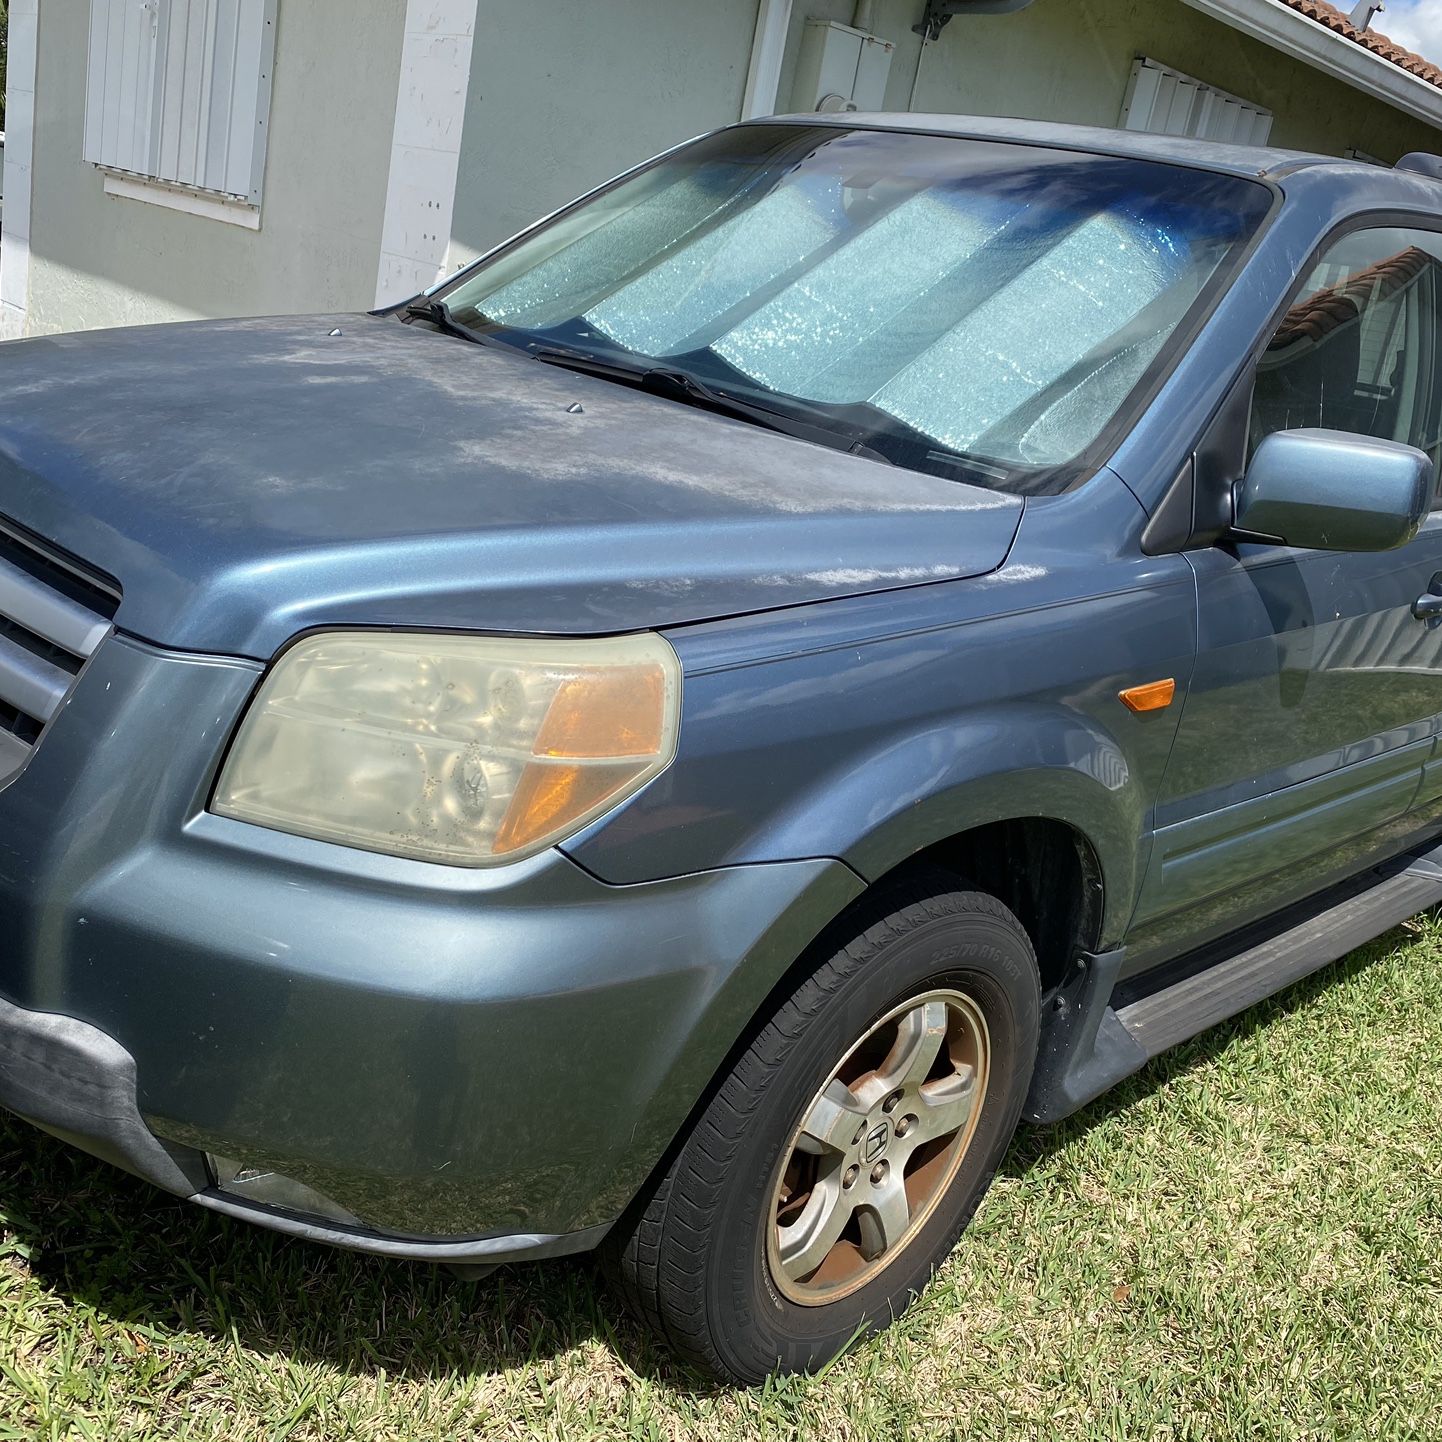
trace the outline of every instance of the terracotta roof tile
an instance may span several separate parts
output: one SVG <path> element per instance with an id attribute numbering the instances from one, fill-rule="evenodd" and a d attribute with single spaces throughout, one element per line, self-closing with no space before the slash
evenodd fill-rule
<path id="1" fill-rule="evenodd" d="M 1350 22 L 1346 13 L 1326 0 L 1283 0 L 1289 7 L 1372 51 L 1421 79 L 1442 88 L 1442 68 L 1421 56 L 1401 46 L 1374 30 L 1360 31 Z"/>
<path id="2" fill-rule="evenodd" d="M 1285 314 L 1268 350 L 1284 349 L 1302 339 L 1317 341 L 1339 326 L 1357 318 L 1364 304 L 1389 296 L 1408 283 L 1429 266 L 1438 264 L 1431 255 L 1417 247 L 1410 247 L 1350 275 L 1339 282 L 1302 298 Z"/>

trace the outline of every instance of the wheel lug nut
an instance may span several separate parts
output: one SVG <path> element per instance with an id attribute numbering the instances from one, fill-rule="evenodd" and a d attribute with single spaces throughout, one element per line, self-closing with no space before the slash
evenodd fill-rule
<path id="1" fill-rule="evenodd" d="M 916 1122 L 916 1118 L 910 1115 L 906 1115 L 895 1124 L 895 1132 L 896 1136 L 901 1137 L 905 1136 Z"/>
<path id="2" fill-rule="evenodd" d="M 855 1146 L 859 1145 L 866 1131 L 866 1127 L 864 1123 L 854 1135 L 852 1145 Z"/>
<path id="3" fill-rule="evenodd" d="M 859 1167 L 853 1163 L 846 1171 L 843 1177 L 843 1187 L 847 1189 L 851 1188 L 855 1183 L 859 1174 Z"/>
<path id="4" fill-rule="evenodd" d="M 894 1093 L 884 1101 L 882 1110 L 889 1115 L 902 1099 L 902 1093 L 899 1091 Z"/>
<path id="5" fill-rule="evenodd" d="M 889 1165 L 884 1159 L 875 1165 L 870 1174 L 870 1179 L 873 1185 L 880 1185 L 886 1178 L 889 1171 Z"/>

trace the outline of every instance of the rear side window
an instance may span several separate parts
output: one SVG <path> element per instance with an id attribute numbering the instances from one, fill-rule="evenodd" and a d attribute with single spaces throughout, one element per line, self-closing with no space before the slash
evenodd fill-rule
<path id="1" fill-rule="evenodd" d="M 1442 236 L 1423 231 L 1383 228 L 1352 232 L 1329 248 L 1314 267 L 1298 299 L 1289 309 L 1258 365 L 1250 430 L 1251 450 L 1272 432 L 1303 427 L 1321 427 L 1397 441 L 1423 449 L 1438 465 L 1442 439 L 1442 359 L 1438 353 L 1442 328 Z"/>

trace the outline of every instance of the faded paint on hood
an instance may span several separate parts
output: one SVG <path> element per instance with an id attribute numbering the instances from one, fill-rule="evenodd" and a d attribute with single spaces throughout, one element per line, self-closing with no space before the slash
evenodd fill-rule
<path id="1" fill-rule="evenodd" d="M 119 581 L 124 593 L 116 624 L 133 634 L 173 647 L 266 658 L 303 628 L 359 624 L 544 633 L 604 633 L 661 626 L 989 572 L 1003 562 L 1022 513 L 1016 498 L 842 454 L 615 384 L 385 318 L 351 315 L 194 323 L 30 339 L 0 347 L 0 512 Z"/>

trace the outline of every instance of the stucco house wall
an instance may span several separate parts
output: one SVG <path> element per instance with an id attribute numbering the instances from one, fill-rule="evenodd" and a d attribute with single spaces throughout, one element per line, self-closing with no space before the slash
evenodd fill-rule
<path id="1" fill-rule="evenodd" d="M 538 217 L 649 155 L 738 116 L 758 7 L 755 0 L 712 0 L 700 8 L 664 0 L 492 0 L 478 15 L 450 252 L 452 266 L 467 262 Z M 888 110 L 1014 116 L 1117 126 L 1134 60 L 1140 53 L 1274 111 L 1271 144 L 1341 154 L 1355 148 L 1389 163 L 1413 149 L 1442 151 L 1442 132 L 1175 0 L 1039 0 L 1013 15 L 957 16 L 926 49 L 913 29 L 922 12 L 921 0 L 875 0 L 871 29 L 895 45 L 884 101 Z M 854 0 L 797 0 L 790 16 L 776 108 L 789 111 L 805 22 L 811 17 L 851 22 Z"/>
<path id="2" fill-rule="evenodd" d="M 962 111 L 1113 126 L 1118 123 L 1134 58 L 1140 53 L 1274 112 L 1270 144 L 1340 155 L 1354 147 L 1390 164 L 1411 149 L 1442 149 L 1442 132 L 1215 20 L 1177 0 L 1035 0 L 1029 8 L 1009 16 L 979 16 L 953 20 L 924 59 L 914 105 L 907 107 L 902 87 L 914 75 L 919 38 L 902 25 L 910 43 L 900 38 L 887 100 L 904 109 Z M 878 12 L 911 12 L 904 0 L 884 0 Z M 808 10 L 823 11 L 836 0 L 809 0 Z"/>
<path id="3" fill-rule="evenodd" d="M 345 0 L 341 25 L 334 0 L 280 4 L 260 230 L 253 231 L 144 201 L 105 194 L 102 173 L 82 159 L 89 11 L 87 0 L 45 0 L 39 17 L 30 229 L 29 334 L 217 315 L 362 308 L 373 301 L 390 156 L 405 0 Z"/>
<path id="4" fill-rule="evenodd" d="M 478 9 L 452 232 L 452 263 L 468 261 L 535 219 L 659 150 L 739 117 L 758 10 L 757 0 L 705 0 L 704 4 L 659 0 L 488 0 Z"/>
<path id="5" fill-rule="evenodd" d="M 82 158 L 89 0 L 11 0 L 12 174 L 29 182 L 13 199 L 0 270 L 0 333 L 29 333 L 206 316 L 358 308 L 405 297 L 559 205 L 657 151 L 740 116 L 760 72 L 758 39 L 775 34 L 775 108 L 791 110 L 798 52 L 808 17 L 851 21 L 854 0 L 794 0 L 789 13 L 775 0 L 279 0 L 260 229 L 250 230 L 106 191 L 103 175 Z M 1273 111 L 1272 143 L 1341 154 L 1354 148 L 1389 163 L 1410 149 L 1442 151 L 1442 131 L 1178 0 L 1038 0 L 1014 15 L 956 17 L 925 50 L 914 31 L 924 0 L 873 0 L 871 29 L 895 45 L 885 98 L 887 108 L 1118 124 L 1134 59 L 1140 53 Z M 759 94 L 769 110 L 774 65 Z M 25 129 L 33 106 L 33 147 Z"/>

